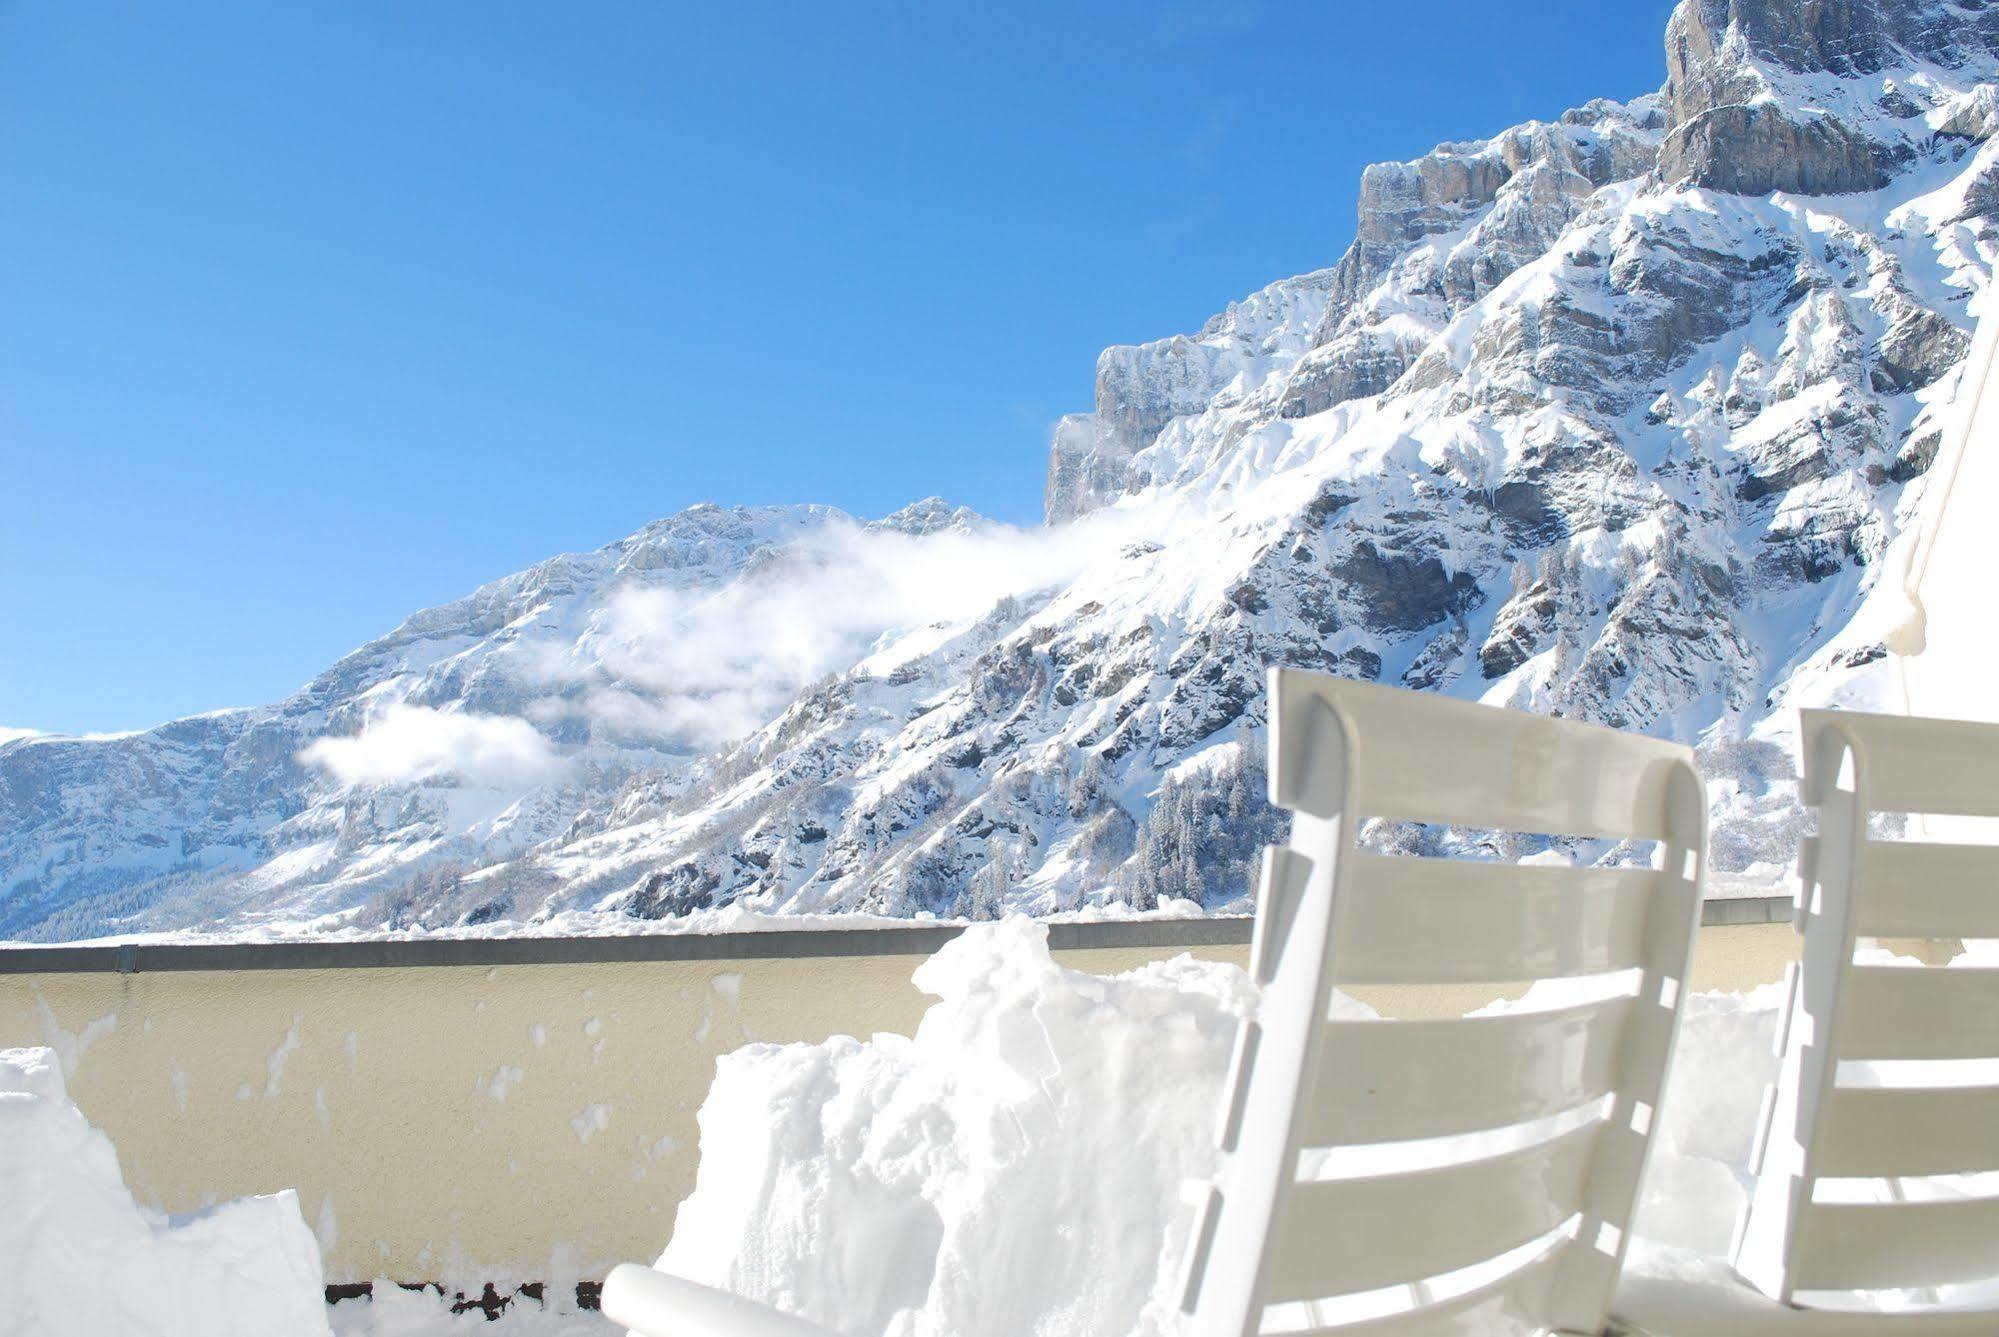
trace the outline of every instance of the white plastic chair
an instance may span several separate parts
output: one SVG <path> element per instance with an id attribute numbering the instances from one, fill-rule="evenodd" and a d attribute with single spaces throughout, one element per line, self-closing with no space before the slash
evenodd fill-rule
<path id="1" fill-rule="evenodd" d="M 1972 1084 L 1860 1084 L 1839 1071 L 1841 1063 L 1999 1059 L 1999 969 L 1853 964 L 1856 938 L 1999 938 L 1999 846 L 1869 838 L 1868 817 L 1880 812 L 1999 818 L 1999 725 L 1807 710 L 1801 724 L 1804 799 L 1818 812 L 1820 834 L 1801 849 L 1798 926 L 1804 940 L 1780 1037 L 1781 1074 L 1767 1101 L 1756 1161 L 1757 1183 L 1734 1253 L 1737 1273 L 1771 1299 L 1794 1304 L 1802 1293 L 1924 1289 L 1949 1284 L 1999 1283 L 1999 1197 L 1935 1197 L 1914 1182 L 1929 1177 L 1999 1170 L 1999 1063 L 1974 1072 Z M 1819 1193 L 1822 1183 L 1836 1181 L 1890 1181 L 1889 1201 L 1869 1201 L 1857 1193 Z M 1962 1331 L 1999 1332 L 1999 1310 L 1953 1316 Z"/>
<path id="2" fill-rule="evenodd" d="M 1221 1166 L 1195 1231 L 1183 1304 L 1197 1337 L 1239 1337 L 1270 1330 L 1350 1334 L 1600 1332 L 1606 1319 L 1666 1077 L 1700 903 L 1706 833 L 1704 792 L 1688 749 L 1642 736 L 1283 669 L 1273 674 L 1272 800 L 1295 814 L 1290 844 L 1267 854 L 1251 959 L 1262 1001 L 1240 1033 L 1220 1130 Z M 1428 1021 L 1328 1020 L 1332 990 L 1351 985 L 1487 982 L 1582 976 L 1636 969 L 1636 994 L 1539 1011 Z M 1377 855 L 1356 845 L 1356 826 L 1368 816 L 1465 827 L 1658 842 L 1654 868 L 1555 867 Z M 1507 1151 L 1471 1138 L 1422 1148 L 1437 1153 L 1428 1167 L 1380 1172 L 1373 1165 L 1407 1164 L 1413 1141 L 1504 1130 L 1518 1134 Z M 1354 1175 L 1300 1178 L 1309 1148 L 1365 1148 Z"/>

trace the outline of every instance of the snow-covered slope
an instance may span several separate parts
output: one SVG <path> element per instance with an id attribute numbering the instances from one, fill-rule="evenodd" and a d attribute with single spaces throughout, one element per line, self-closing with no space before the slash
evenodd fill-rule
<path id="1" fill-rule="evenodd" d="M 48 935 L 340 915 L 341 924 L 592 926 L 721 909 L 988 915 L 1003 904 L 1047 912 L 1188 897 L 1217 909 L 1243 897 L 1249 853 L 1271 830 L 1259 791 L 1264 667 L 1288 662 L 1697 741 L 1714 787 L 1717 867 L 1736 871 L 1781 858 L 1798 818 L 1784 723 L 1797 704 L 1874 701 L 1886 683 L 1873 591 L 1913 513 L 1968 343 L 1967 299 L 1986 284 L 1999 243 L 1999 9 L 1950 0 L 1687 0 L 1669 22 L 1665 88 L 1627 103 L 1604 102 L 1363 174 L 1356 241 L 1333 268 L 1267 286 L 1188 336 L 1104 353 L 1093 408 L 1056 426 L 1048 477 L 1049 529 L 1022 535 L 928 504 L 870 531 L 828 511 L 690 512 L 589 557 L 560 559 L 415 619 L 275 708 L 199 718 L 113 741 L 28 737 L 0 747 L 1 933 Z"/>
<path id="2" fill-rule="evenodd" d="M 560 556 L 409 619 L 393 632 L 351 653 L 278 706 L 204 714 L 147 731 L 99 738 L 27 733 L 0 742 L 0 936 L 72 936 L 127 922 L 197 926 L 237 916 L 302 918 L 355 906 L 444 858 L 496 860 L 561 836 L 589 804 L 639 774 L 659 778 L 761 722 L 811 680 L 852 662 L 911 600 L 847 596 L 834 616 L 816 615 L 806 636 L 777 625 L 789 604 L 844 585 L 860 570 L 897 561 L 899 546 L 1001 534 L 969 512 L 931 499 L 868 525 L 827 507 L 694 508 L 593 553 Z M 993 597 L 976 589 L 933 598 L 934 611 Z"/>

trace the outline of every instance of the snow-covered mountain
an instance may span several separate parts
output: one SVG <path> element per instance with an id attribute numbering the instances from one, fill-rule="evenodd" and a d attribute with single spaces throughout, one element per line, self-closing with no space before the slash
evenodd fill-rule
<path id="1" fill-rule="evenodd" d="M 991 603 L 993 582 L 893 599 L 868 593 L 828 599 L 871 565 L 896 564 L 911 545 L 1003 544 L 1005 531 L 933 498 L 867 525 L 829 507 L 693 508 L 592 553 L 557 557 L 431 610 L 350 654 L 277 706 L 210 713 L 142 732 L 83 738 L 26 733 L 0 741 L 0 922 L 0 935 L 64 935 L 125 921 L 197 925 L 240 915 L 305 917 L 354 905 L 441 859 L 495 861 L 563 835 L 586 807 L 638 775 L 658 780 L 763 722 L 803 686 L 865 653 L 888 619 L 914 605 L 942 615 Z M 753 623 L 781 620 L 792 603 L 820 600 L 805 633 Z"/>
<path id="2" fill-rule="evenodd" d="M 1999 239 L 1999 8 L 1970 0 L 1686 0 L 1670 19 L 1665 88 L 1366 170 L 1355 243 L 1333 268 L 1272 284 L 1187 335 L 1101 355 L 1093 410 L 1056 425 L 1047 480 L 1048 529 L 1013 531 L 930 501 L 870 526 L 823 508 L 686 512 L 594 554 L 559 558 L 412 619 L 275 707 L 205 716 L 114 739 L 17 737 L 0 753 L 0 934 L 44 937 L 171 927 L 602 925 L 717 910 L 986 914 L 1005 904 L 1046 913 L 1183 895 L 1218 909 L 1246 895 L 1246 857 L 1272 826 L 1260 799 L 1263 670 L 1280 662 L 1606 722 L 1696 741 L 1713 787 L 1716 866 L 1736 871 L 1781 858 L 1798 820 L 1785 723 L 1799 704 L 1876 701 L 1888 671 L 1870 596 L 1916 506 Z"/>

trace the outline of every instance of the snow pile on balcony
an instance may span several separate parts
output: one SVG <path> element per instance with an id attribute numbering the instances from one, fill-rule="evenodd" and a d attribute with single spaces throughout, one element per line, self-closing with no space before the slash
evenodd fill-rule
<path id="1" fill-rule="evenodd" d="M 125 1188 L 113 1144 L 71 1104 L 52 1049 L 0 1049 L 0 1278 L 0 1337 L 120 1337 L 135 1332 L 157 1337 L 311 1337 L 328 1332 L 319 1249 L 291 1191 L 230 1202 L 176 1219 L 138 1206 Z"/>
<path id="2" fill-rule="evenodd" d="M 661 1270 L 754 1297 L 846 1333 L 947 1337 L 1103 1337 L 1154 1327 L 1176 1307 L 1178 1266 L 1190 1225 L 1180 1182 L 1210 1170 L 1217 1098 L 1238 1018 L 1247 1012 L 1251 994 L 1241 970 L 1182 957 L 1109 979 L 1062 969 L 1048 955 L 1046 925 L 1014 918 L 968 930 L 916 970 L 915 984 L 936 999 L 913 1036 L 838 1037 L 820 1045 L 755 1045 L 724 1057 L 700 1117 L 702 1158 L 696 1190 L 681 1207 Z"/>

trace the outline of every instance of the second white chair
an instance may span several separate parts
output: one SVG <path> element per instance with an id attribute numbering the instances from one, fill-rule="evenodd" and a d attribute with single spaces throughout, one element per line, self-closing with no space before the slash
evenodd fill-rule
<path id="1" fill-rule="evenodd" d="M 1880 813 L 1999 818 L 1999 725 L 1810 710 L 1801 719 L 1804 798 L 1819 814 L 1819 831 L 1800 859 L 1802 964 L 1792 975 L 1779 1079 L 1767 1104 L 1756 1187 L 1735 1257 L 1739 1274 L 1769 1297 L 1788 1304 L 1804 1293 L 1999 1283 L 1999 1196 L 1953 1192 L 1951 1176 L 1999 1172 L 1999 969 L 1853 963 L 1857 938 L 1999 938 L 1999 845 L 1870 837 L 1869 816 Z M 1999 1306 L 1966 1322 L 1989 1331 L 1999 1327 Z M 1884 1064 L 1892 1081 L 1870 1080 L 1854 1064 Z"/>

